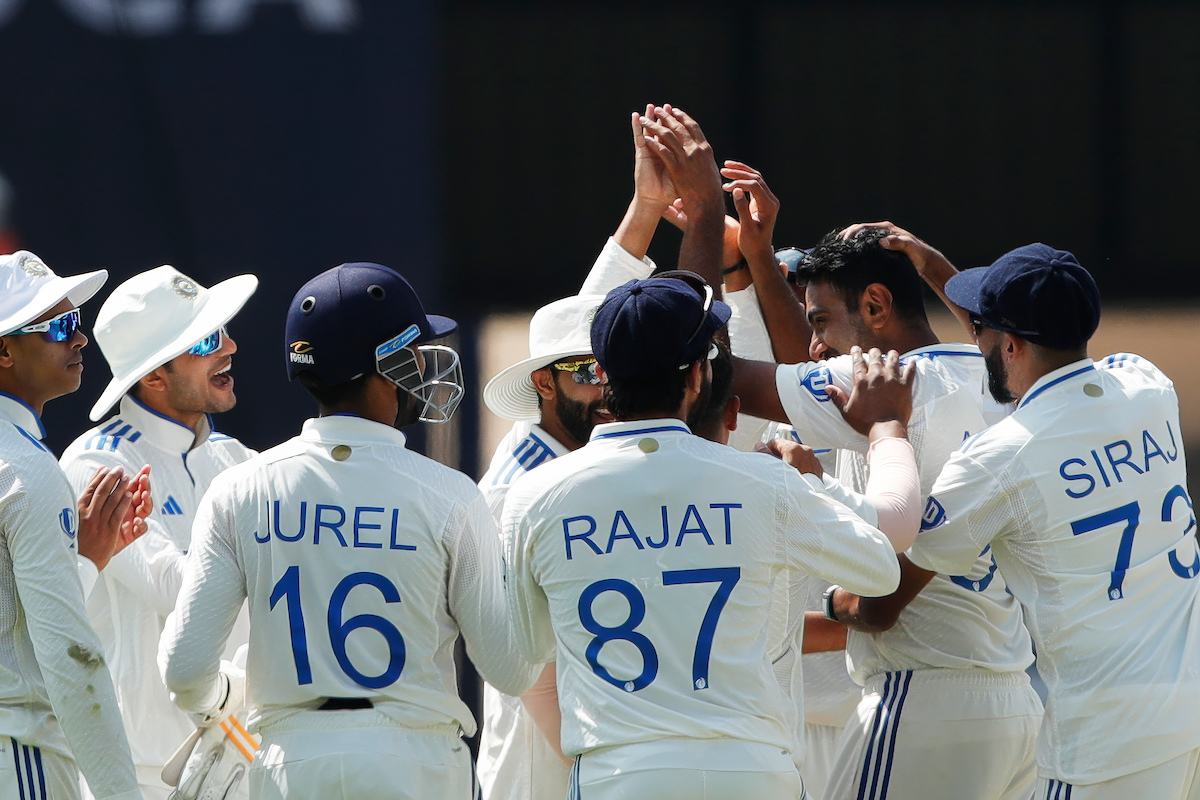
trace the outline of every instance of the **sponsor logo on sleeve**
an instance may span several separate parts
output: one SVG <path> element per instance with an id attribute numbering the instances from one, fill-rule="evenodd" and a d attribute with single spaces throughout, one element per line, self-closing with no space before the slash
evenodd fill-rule
<path id="1" fill-rule="evenodd" d="M 923 531 L 938 527 L 946 522 L 946 513 L 944 508 L 937 499 L 931 496 L 928 500 L 923 514 L 921 523 L 920 530 Z"/>

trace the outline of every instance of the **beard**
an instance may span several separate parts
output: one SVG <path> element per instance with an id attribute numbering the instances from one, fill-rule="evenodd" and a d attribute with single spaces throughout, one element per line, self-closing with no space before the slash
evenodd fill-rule
<path id="1" fill-rule="evenodd" d="M 998 403 L 1005 404 L 1013 403 L 1017 400 L 1008 387 L 1008 379 L 1007 370 L 1000 354 L 1000 345 L 998 342 L 985 356 L 985 363 L 988 379 L 988 389 L 990 394 Z"/>
<path id="2" fill-rule="evenodd" d="M 565 395 L 556 384 L 555 411 L 559 421 L 564 429 L 577 445 L 581 446 L 589 441 L 595 423 L 595 416 L 604 406 L 602 396 L 589 403 L 573 400 Z"/>

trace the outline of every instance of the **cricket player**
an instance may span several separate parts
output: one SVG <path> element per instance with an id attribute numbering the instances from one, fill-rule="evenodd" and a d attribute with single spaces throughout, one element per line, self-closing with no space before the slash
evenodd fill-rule
<path id="1" fill-rule="evenodd" d="M 145 528 L 136 515 L 147 513 L 148 488 L 143 470 L 134 481 L 120 469 L 99 471 L 86 488 L 79 505 L 54 457 L 40 440 L 46 435 L 40 418 L 46 401 L 78 389 L 82 372 L 81 348 L 89 341 L 81 331 L 79 306 L 95 295 L 108 276 L 104 270 L 60 278 L 33 253 L 22 251 L 0 258 L 0 550 L 0 751 L 0 796 L 6 800 L 33 798 L 78 799 L 80 770 L 95 798 L 133 800 L 141 797 L 102 645 L 87 620 L 76 551 L 102 571 L 113 553 Z"/>
<path id="2" fill-rule="evenodd" d="M 170 790 L 160 774 L 176 748 L 192 734 L 196 724 L 172 703 L 157 670 L 158 644 L 166 617 L 175 606 L 199 501 L 216 474 L 254 454 L 237 440 L 214 431 L 211 415 L 232 409 L 236 401 L 230 372 L 237 345 L 225 327 L 258 287 L 253 275 L 238 276 L 206 288 L 167 265 L 131 277 L 115 289 L 99 310 L 94 334 L 114 376 L 91 410 L 91 420 L 99 420 L 119 401 L 119 411 L 79 437 L 65 450 L 60 463 L 77 492 L 102 467 L 120 467 L 130 472 L 142 463 L 152 466 L 157 503 L 147 534 L 112 560 L 88 598 L 88 610 L 114 672 L 117 694 L 144 798 L 165 800 Z M 245 625 L 233 645 L 245 643 Z"/>
<path id="3" fill-rule="evenodd" d="M 909 598 L 937 573 L 962 573 L 983 549 L 993 552 L 1000 572 L 1025 610 L 1049 696 L 1038 749 L 1037 798 L 1178 800 L 1200 798 L 1200 729 L 1193 713 L 1200 701 L 1200 555 L 1180 433 L 1178 400 L 1171 381 L 1151 363 L 1133 354 L 1117 354 L 1093 363 L 1086 347 L 1101 318 L 1100 294 L 1090 275 L 1070 253 L 1034 243 L 1007 253 L 989 267 L 963 271 L 945 282 L 945 295 L 968 316 L 987 364 L 989 388 L 999 399 L 1018 403 L 1011 416 L 963 443 L 936 480 L 899 594 Z M 837 593 L 834 613 L 850 615 L 878 601 Z"/>
<path id="4" fill-rule="evenodd" d="M 770 663 L 788 644 L 786 609 L 791 570 L 813 571 L 878 592 L 898 579 L 894 553 L 883 535 L 810 486 L 790 467 L 766 455 L 741 453 L 693 435 L 683 421 L 706 394 L 714 336 L 731 314 L 706 286 L 669 276 L 629 282 L 610 293 L 592 323 L 592 348 L 607 379 L 606 404 L 618 421 L 596 426 L 588 445 L 525 474 L 511 486 L 502 519 L 508 557 L 508 595 L 523 651 L 535 661 L 557 660 L 563 751 L 577 760 L 572 775 L 572 797 L 799 797 L 804 789 L 791 757 L 795 731 Z"/>
<path id="5" fill-rule="evenodd" d="M 479 674 L 502 691 L 518 696 L 532 684 L 539 670 L 518 655 L 504 603 L 499 538 L 483 497 L 468 477 L 406 449 L 400 425 L 449 419 L 464 392 L 457 352 L 428 342 L 455 331 L 454 321 L 425 313 L 412 287 L 397 272 L 376 264 L 356 263 L 329 269 L 300 288 L 288 311 L 285 341 L 288 372 L 316 398 L 321 416 L 307 421 L 300 435 L 218 475 L 200 506 L 180 597 L 163 634 L 159 660 L 167 686 L 183 709 L 217 717 L 233 685 L 218 669 L 219 655 L 242 600 L 249 598 L 250 634 L 246 684 L 250 728 L 262 734 L 261 750 L 250 772 L 251 798 L 412 798 L 476 796 L 470 754 L 460 736 L 474 734 L 476 722 L 457 692 L 453 653 L 460 632 Z"/>

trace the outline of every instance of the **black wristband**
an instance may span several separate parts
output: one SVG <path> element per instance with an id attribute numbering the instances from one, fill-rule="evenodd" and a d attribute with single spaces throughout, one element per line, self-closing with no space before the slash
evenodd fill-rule
<path id="1" fill-rule="evenodd" d="M 728 275 L 748 267 L 746 260 L 743 259 L 731 267 L 723 269 L 722 274 L 724 275 Z"/>
<path id="2" fill-rule="evenodd" d="M 835 622 L 839 622 L 834 610 L 834 594 L 840 587 L 836 584 L 830 586 L 824 593 L 823 598 L 824 612 L 824 616 L 828 619 Z"/>

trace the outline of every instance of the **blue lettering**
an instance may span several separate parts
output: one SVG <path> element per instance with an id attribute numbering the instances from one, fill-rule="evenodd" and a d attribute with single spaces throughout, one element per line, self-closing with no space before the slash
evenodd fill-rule
<path id="1" fill-rule="evenodd" d="M 1132 448 L 1129 441 L 1121 440 L 1107 445 L 1104 448 L 1107 457 L 1116 479 L 1119 483 L 1123 481 L 1119 473 L 1118 465 L 1127 465 L 1133 469 L 1137 474 L 1143 474 L 1143 470 L 1130 461 L 1132 454 Z M 1120 458 L 1114 458 L 1114 451 L 1118 448 L 1123 448 L 1125 454 Z"/>
<path id="2" fill-rule="evenodd" d="M 1096 487 L 1096 482 L 1087 472 L 1077 473 L 1067 473 L 1067 467 L 1074 464 L 1082 467 L 1086 467 L 1086 462 L 1077 458 L 1073 458 L 1065 461 L 1060 465 L 1059 472 L 1060 476 L 1065 480 L 1070 481 L 1075 481 L 1082 480 L 1087 481 L 1088 485 L 1086 489 L 1077 491 L 1068 487 L 1064 490 L 1067 495 L 1073 499 L 1077 499 L 1085 497 L 1091 493 Z"/>
<path id="3" fill-rule="evenodd" d="M 714 544 L 705 525 L 698 512 L 695 505 L 689 504 L 682 520 L 675 546 L 677 547 L 681 546 L 684 535 L 692 533 L 701 533 L 709 546 Z M 694 516 L 697 527 L 688 528 L 689 520 Z"/>
<path id="4" fill-rule="evenodd" d="M 742 508 L 742 504 L 738 503 L 715 503 L 710 505 L 710 508 L 717 509 L 723 509 L 725 530 L 725 543 L 730 546 L 732 542 L 731 529 L 731 519 L 730 510 L 736 508 Z"/>
<path id="5" fill-rule="evenodd" d="M 340 528 L 346 521 L 346 513 L 340 506 L 317 504 L 315 514 L 314 537 L 314 545 L 319 544 L 319 533 L 322 528 L 326 528 L 332 531 L 342 546 L 346 548 L 347 544 L 341 533 Z M 323 511 L 337 511 L 338 517 L 336 523 L 323 520 Z"/>
<path id="6" fill-rule="evenodd" d="M 399 544 L 396 539 L 398 528 L 398 523 L 399 509 L 393 509 L 390 534 L 389 549 L 394 550 L 401 550 L 414 551 L 418 548 L 414 545 Z"/>
<path id="7" fill-rule="evenodd" d="M 597 525 L 594 518 L 585 515 L 563 519 L 563 526 L 565 541 L 566 557 L 569 561 L 573 557 L 572 553 L 571 542 L 575 540 L 583 540 L 596 555 L 601 555 L 603 551 L 589 538 L 597 531 Z M 588 526 L 586 532 L 573 534 L 571 530 L 571 524 L 577 522 L 585 522 Z"/>
<path id="8" fill-rule="evenodd" d="M 1144 463 L 1145 470 L 1148 471 L 1150 467 L 1150 459 L 1154 457 L 1161 457 L 1165 465 L 1170 463 L 1165 454 L 1151 435 L 1148 430 L 1144 430 L 1142 437 L 1143 441 Z"/>
<path id="9" fill-rule="evenodd" d="M 605 553 L 611 553 L 616 540 L 621 539 L 632 539 L 639 550 L 644 549 L 643 545 L 623 510 L 617 510 L 613 522 Z M 627 533 L 619 534 L 617 532 L 619 523 L 623 525 Z"/>
<path id="10" fill-rule="evenodd" d="M 257 530 L 254 533 L 254 538 L 257 543 L 264 544 L 268 543 L 270 541 L 270 537 L 269 528 L 268 529 L 268 534 L 260 537 L 260 535 Z"/>
<path id="11" fill-rule="evenodd" d="M 1090 453 L 1100 473 L 1100 475 L 1105 484 L 1106 488 L 1111 488 L 1112 485 L 1107 476 L 1104 470 L 1098 455 L 1095 450 L 1091 450 Z"/>
<path id="12" fill-rule="evenodd" d="M 353 535 L 354 547 L 359 547 L 375 549 L 382 549 L 382 543 L 378 542 L 365 542 L 360 540 L 360 531 L 373 530 L 381 530 L 382 526 L 378 524 L 371 524 L 363 521 L 361 516 L 365 513 L 382 513 L 385 509 L 381 507 L 356 507 L 354 515 L 354 530 Z"/>
<path id="13" fill-rule="evenodd" d="M 666 546 L 669 542 L 668 519 L 666 506 L 661 506 L 662 531 L 663 535 L 661 541 L 657 542 L 647 536 L 646 543 L 652 548 L 659 549 Z"/>
<path id="14" fill-rule="evenodd" d="M 301 501 L 300 506 L 300 527 L 298 532 L 294 536 L 283 534 L 280 529 L 280 501 L 277 500 L 273 502 L 274 512 L 273 526 L 276 537 L 283 541 L 292 542 L 300 540 L 305 533 L 307 505 L 306 501 Z"/>
<path id="15" fill-rule="evenodd" d="M 1170 437 L 1172 446 L 1175 448 L 1174 452 L 1167 454 L 1171 462 L 1176 461 L 1179 455 L 1179 449 L 1176 443 L 1175 437 L 1169 421 L 1167 421 L 1166 424 L 1167 430 Z"/>

